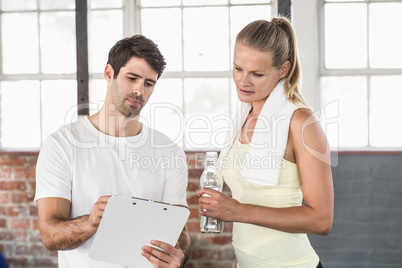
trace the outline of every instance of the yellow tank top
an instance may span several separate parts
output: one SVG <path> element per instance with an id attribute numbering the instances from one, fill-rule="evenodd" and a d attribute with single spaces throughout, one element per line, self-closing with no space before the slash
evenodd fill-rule
<path id="1" fill-rule="evenodd" d="M 233 244 L 239 268 L 297 267 L 316 268 L 320 260 L 311 245 L 306 234 L 296 234 L 283 232 L 272 229 L 251 224 L 241 223 L 233 223 Z M 247 157 L 248 148 L 248 144 L 241 144 L 236 136 L 228 155 L 229 164 L 223 167 L 222 174 L 224 180 L 231 190 L 233 198 L 242 203 L 258 205 L 279 208 L 297 206 L 301 206 L 303 198 L 298 178 L 297 165 L 284 159 L 280 175 L 278 186 L 263 186 L 250 183 L 239 174 L 245 157 Z"/>

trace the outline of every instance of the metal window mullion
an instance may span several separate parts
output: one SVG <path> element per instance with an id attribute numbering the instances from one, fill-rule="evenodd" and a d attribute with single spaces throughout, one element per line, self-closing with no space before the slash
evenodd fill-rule
<path id="1" fill-rule="evenodd" d="M 181 52 L 182 56 L 181 60 L 182 64 L 182 74 L 185 73 L 184 68 L 185 64 L 184 55 L 184 11 L 183 0 L 180 1 L 181 19 L 181 41 L 182 47 Z M 185 98 L 184 81 L 186 77 L 185 75 L 180 75 L 181 80 L 182 102 L 182 112 L 184 115 L 185 117 L 185 110 L 186 112 L 185 105 Z M 184 136 L 183 139 L 183 146 L 185 146 Z"/>
<path id="2" fill-rule="evenodd" d="M 319 3 L 318 18 L 319 44 L 319 63 L 320 76 L 323 76 L 326 69 L 325 66 L 325 4 L 324 0 L 320 0 Z M 321 92 L 321 89 L 317 91 Z"/>
<path id="3" fill-rule="evenodd" d="M 138 3 L 138 0 L 125 0 L 125 4 L 122 9 L 123 13 L 123 35 L 126 36 L 130 36 L 141 33 L 141 7 Z"/>
<path id="4" fill-rule="evenodd" d="M 41 13 L 39 0 L 37 0 L 37 11 L 36 9 L 37 14 L 37 18 L 38 36 L 38 54 L 39 74 L 42 74 L 42 67 L 41 46 L 41 29 L 40 16 L 41 18 L 40 11 Z M 40 128 L 39 126 L 40 134 L 39 132 L 40 141 L 40 145 L 42 145 L 43 125 L 43 112 L 42 105 L 43 107 L 42 98 L 42 84 L 41 82 L 43 78 L 42 79 L 38 79 L 39 81 L 39 120 Z"/>
<path id="5" fill-rule="evenodd" d="M 230 71 L 232 63 L 231 62 L 232 56 L 234 52 L 233 50 L 232 52 L 232 47 L 233 47 L 231 43 L 232 39 L 231 22 L 231 7 L 229 4 L 227 8 L 228 12 L 228 21 L 229 39 L 228 41 L 229 45 L 229 71 Z M 231 80 L 229 77 L 228 81 L 229 97 L 228 95 L 229 101 L 229 115 L 233 115 L 231 114 L 235 111 L 232 111 L 232 94 L 233 94 L 231 86 Z"/>
<path id="6" fill-rule="evenodd" d="M 287 18 L 291 19 L 291 0 L 280 0 L 282 1 L 278 1 L 278 15 L 282 15 L 287 17 Z"/>
<path id="7" fill-rule="evenodd" d="M 88 105 L 89 101 L 89 80 L 88 47 L 88 25 L 87 21 L 88 15 L 88 9 L 87 0 L 76 0 L 76 49 L 77 71 L 77 93 L 78 115 L 85 116 L 89 115 L 89 109 Z"/>
<path id="8" fill-rule="evenodd" d="M 371 78 L 370 74 L 366 76 L 367 104 L 367 142 L 366 146 L 370 147 L 371 145 L 370 128 L 371 130 L 370 115 L 371 106 L 370 104 L 371 94 L 370 90 L 371 86 L 370 82 Z M 369 32 L 370 32 L 369 18 L 370 14 L 369 9 L 369 0 L 366 0 L 366 39 L 367 49 L 366 53 L 367 61 L 367 69 L 371 69 L 370 66 L 370 36 Z"/>
<path id="9" fill-rule="evenodd" d="M 371 79 L 371 75 L 367 75 L 369 76 L 366 76 L 366 80 L 367 88 L 366 86 L 367 94 L 367 131 L 367 142 L 366 146 L 369 147 L 371 147 L 370 136 L 370 130 L 371 126 L 370 121 L 370 115 L 371 107 L 370 103 L 371 97 L 371 85 L 370 81 Z"/>

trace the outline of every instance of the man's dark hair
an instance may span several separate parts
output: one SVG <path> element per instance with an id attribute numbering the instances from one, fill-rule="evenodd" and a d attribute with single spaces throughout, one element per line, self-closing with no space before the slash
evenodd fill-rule
<path id="1" fill-rule="evenodd" d="M 111 65 L 114 71 L 114 79 L 116 79 L 120 70 L 120 68 L 125 66 L 129 60 L 133 57 L 142 58 L 150 65 L 152 69 L 158 73 L 158 79 L 162 74 L 165 68 L 166 64 L 165 60 L 163 56 L 159 50 L 156 44 L 151 40 L 142 35 L 135 35 L 131 37 L 125 38 L 119 41 L 110 49 L 107 64 Z"/>

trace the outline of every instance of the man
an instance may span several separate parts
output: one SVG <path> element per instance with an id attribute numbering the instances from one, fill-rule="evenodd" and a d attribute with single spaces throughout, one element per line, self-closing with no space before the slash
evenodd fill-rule
<path id="1" fill-rule="evenodd" d="M 173 143 L 164 135 L 143 125 L 139 121 L 140 112 L 150 97 L 158 80 L 166 65 L 164 58 L 155 44 L 143 36 L 138 35 L 118 41 L 110 51 L 108 61 L 103 74 L 107 82 L 107 91 L 104 105 L 96 114 L 66 125 L 48 137 L 41 150 L 37 165 L 37 184 L 35 199 L 38 205 L 39 227 L 43 243 L 48 250 L 59 250 L 59 267 L 122 267 L 89 259 L 88 253 L 108 200 L 112 195 L 131 196 L 150 199 L 180 205 L 186 205 L 187 169 L 183 150 Z M 176 245 L 170 245 L 161 241 L 150 241 L 154 245 L 162 250 L 144 245 L 142 255 L 156 267 L 181 267 L 188 257 L 190 244 L 188 231 L 184 228 Z M 182 160 L 169 165 L 164 160 L 173 158 Z M 166 163 L 162 165 L 150 167 L 148 163 Z"/>

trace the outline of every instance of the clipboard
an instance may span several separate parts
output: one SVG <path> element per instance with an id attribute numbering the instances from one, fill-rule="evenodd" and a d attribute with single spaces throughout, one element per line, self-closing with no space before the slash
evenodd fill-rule
<path id="1" fill-rule="evenodd" d="M 190 214 L 189 210 L 185 207 L 175 206 L 169 204 L 145 199 L 126 197 L 112 196 L 109 200 L 107 204 L 101 221 L 89 252 L 89 257 L 95 260 L 113 263 L 131 267 L 151 268 L 155 267 L 145 257 L 141 255 L 142 250 L 141 247 L 145 245 L 151 246 L 150 241 L 154 239 L 168 243 L 174 246 L 178 239 Z"/>

